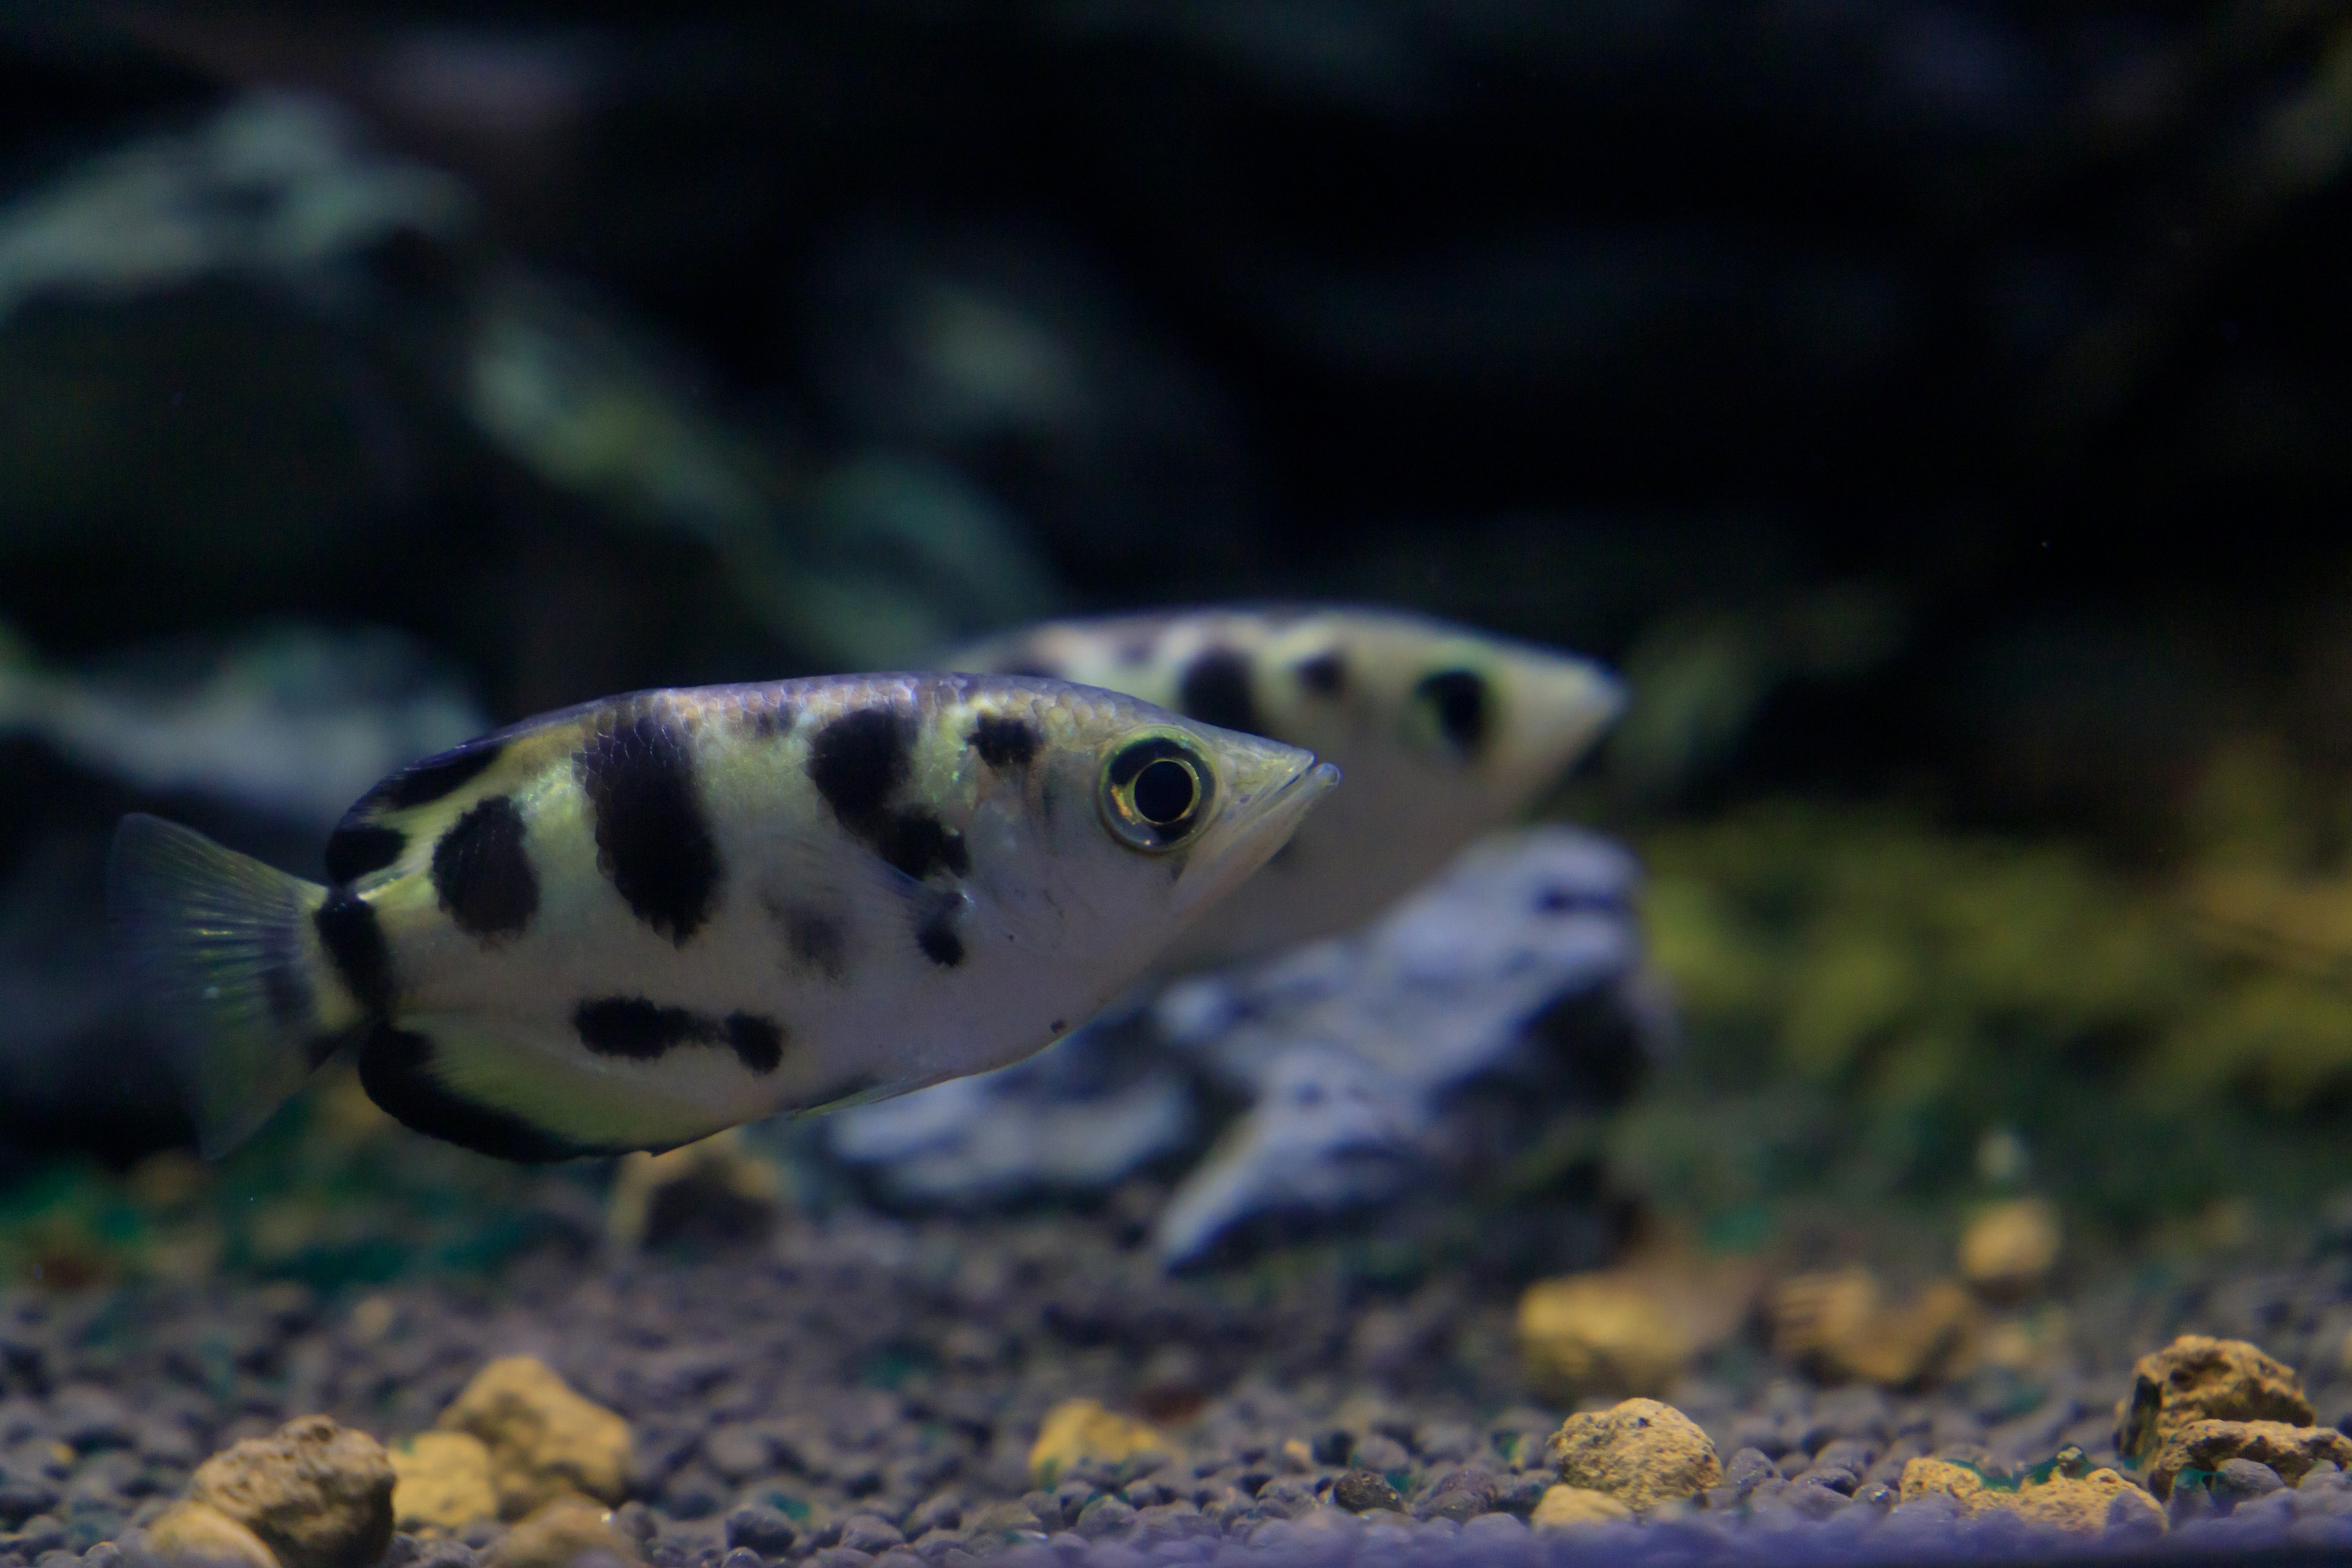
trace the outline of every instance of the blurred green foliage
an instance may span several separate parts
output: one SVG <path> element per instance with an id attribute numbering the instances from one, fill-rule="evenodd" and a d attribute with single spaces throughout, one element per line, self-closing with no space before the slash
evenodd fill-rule
<path id="1" fill-rule="evenodd" d="M 1838 1189 L 1860 1198 L 1937 1192 L 1985 1178 L 1989 1141 L 2012 1137 L 2053 1157 L 2033 1179 L 2121 1220 L 2149 1220 L 2233 1192 L 2305 1200 L 2341 1179 L 2331 1148 L 2352 1082 L 2352 988 L 2333 964 L 2286 964 L 2215 920 L 2210 879 L 2232 851 L 2262 835 L 2200 825 L 2190 867 L 2166 874 L 2126 874 L 2080 843 L 1946 830 L 1901 807 L 1776 801 L 1646 833 L 1639 842 L 1654 873 L 1645 909 L 1654 954 L 1684 1012 L 1689 1049 L 1663 1089 L 1616 1129 L 1612 1150 L 1618 1167 L 1681 1205 L 1715 1216 L 1797 1188 Z M 2352 882 L 2332 895 L 2352 908 Z"/>

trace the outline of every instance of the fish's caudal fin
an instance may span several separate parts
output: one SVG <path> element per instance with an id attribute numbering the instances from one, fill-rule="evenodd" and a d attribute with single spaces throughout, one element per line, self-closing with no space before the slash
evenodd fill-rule
<path id="1" fill-rule="evenodd" d="M 205 1157 L 217 1159 L 249 1136 L 296 1092 L 340 1043 L 338 1028 L 324 1022 L 320 1008 L 348 1009 L 332 980 L 319 972 L 320 958 L 310 927 L 328 890 L 219 846 L 193 830 L 148 815 L 132 814 L 117 827 L 108 869 L 106 897 L 117 960 L 182 1081 Z"/>

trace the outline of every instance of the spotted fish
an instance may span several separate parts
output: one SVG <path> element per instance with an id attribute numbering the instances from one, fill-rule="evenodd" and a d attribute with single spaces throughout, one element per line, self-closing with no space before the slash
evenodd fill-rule
<path id="1" fill-rule="evenodd" d="M 1262 955 L 1286 944 L 1356 926 L 1433 874 L 1469 841 L 1523 815 L 1603 732 L 1623 706 L 1622 686 L 1596 663 L 1407 613 L 1339 607 L 1218 608 L 1046 623 L 956 651 L 940 661 L 943 668 L 1035 674 L 1119 690 L 1211 724 L 1299 745 L 1338 763 L 1349 782 L 1295 836 L 1273 863 L 1167 954 L 1166 968 Z"/>
<path id="2" fill-rule="evenodd" d="M 327 887 L 293 879 L 152 816 L 125 818 L 110 865 L 109 908 L 128 967 L 187 1076 L 204 1148 L 217 1154 L 247 1135 L 346 1042 L 373 1100 L 411 1128 L 488 1153 L 525 1161 L 675 1146 L 751 1119 L 901 1091 L 1019 1060 L 1068 1030 L 1150 967 L 1179 930 L 1267 860 L 1338 775 L 1305 751 L 1182 720 L 1126 697 L 1049 680 L 928 674 L 835 678 L 635 694 L 535 719 L 403 769 L 363 795 L 327 842 Z"/>

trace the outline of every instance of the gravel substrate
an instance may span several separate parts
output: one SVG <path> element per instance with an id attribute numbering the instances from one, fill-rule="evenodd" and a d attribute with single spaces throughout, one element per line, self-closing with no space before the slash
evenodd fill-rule
<path id="1" fill-rule="evenodd" d="M 1921 1559 L 2098 1549 L 2100 1543 L 2038 1538 L 2008 1517 L 1961 1520 L 1948 1499 L 1895 1505 L 1903 1464 L 1919 1454 L 1965 1458 L 1995 1475 L 2042 1462 L 2068 1442 L 2105 1464 L 2131 1360 L 2183 1330 L 2249 1338 L 2302 1370 L 2323 1424 L 2352 1418 L 2352 1380 L 2341 1368 L 2352 1312 L 2352 1266 L 2337 1257 L 2197 1280 L 2148 1281 L 2068 1303 L 2063 1352 L 2030 1371 L 1990 1369 L 1919 1395 L 1812 1385 L 1749 1344 L 1717 1352 L 1671 1397 L 1708 1431 L 1725 1462 L 1721 1486 L 1633 1523 L 1537 1536 L 1525 1519 L 1553 1479 L 1542 1452 L 1562 1413 L 1530 1403 L 1511 1343 L 1512 1295 L 1444 1279 L 1383 1293 L 1324 1255 L 1201 1279 L 1165 1279 L 1117 1219 L 903 1224 L 854 1215 L 791 1227 L 770 1249 L 694 1263 L 536 1259 L 493 1285 L 423 1282 L 325 1297 L 296 1285 L 0 1296 L 0 1568 L 58 1568 L 156 1513 L 208 1452 L 319 1411 L 391 1441 L 424 1429 L 488 1357 L 535 1354 L 635 1425 L 636 1495 L 617 1518 L 662 1567 L 813 1561 L 819 1568 L 946 1568 L 1007 1551 L 1036 1564 L 1192 1563 L 1241 1548 L 1312 1562 L 1629 1560 Z M 2251 1487 L 2236 1507 L 2184 1489 L 2169 1533 L 2115 1532 L 2107 1550 L 2352 1547 L 2352 1480 L 2325 1464 L 2297 1489 Z M 1181 1453 L 1074 1469 L 1049 1492 L 1031 1489 L 1028 1452 L 1049 1406 L 1080 1395 L 1155 1420 Z M 485 1523 L 457 1542 L 397 1542 L 394 1554 L 462 1568 L 500 1534 Z"/>

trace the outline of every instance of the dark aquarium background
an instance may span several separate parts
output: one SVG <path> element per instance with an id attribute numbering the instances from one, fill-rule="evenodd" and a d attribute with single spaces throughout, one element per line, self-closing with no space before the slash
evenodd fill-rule
<path id="1" fill-rule="evenodd" d="M 536 1354 L 636 1424 L 635 1468 L 601 1490 L 625 1538 L 449 1533 L 432 1552 L 804 1557 L 932 1542 L 923 1561 L 1185 1506 L 1234 1531 L 1322 1511 L 1524 1519 L 1560 1472 L 1541 1444 L 1566 1412 L 1654 1393 L 1692 1414 L 1730 1469 L 1672 1496 L 1791 1497 L 1823 1519 L 1940 1454 L 2007 1497 L 2072 1443 L 2149 1486 L 2157 1440 L 2116 1426 L 2130 1361 L 2188 1329 L 2260 1341 L 2303 1403 L 2210 1405 L 2337 1439 L 2182 1459 L 2211 1510 L 2351 1458 L 2352 1025 L 2352 7 L 2333 4 L 1479 0 L 824 0 L 798 6 L 383 5 L 21 8 L 0 17 L 0 1564 L 95 1549 L 154 1519 L 204 1453 L 318 1409 L 391 1440 L 425 1429 L 488 1354 Z M 1515 1046 L 1538 1078 L 1465 1095 L 1439 1173 L 1162 1272 L 1143 1238 L 1239 1104 L 1188 1079 L 1184 1129 L 1101 1175 L 1030 1184 L 978 1163 L 880 1173 L 807 1128 L 766 1129 L 669 1165 L 505 1167 L 404 1132 L 338 1067 L 231 1161 L 205 1165 L 107 952 L 105 847 L 124 811 L 156 811 L 307 877 L 349 802 L 399 764 L 528 714 L 629 689 L 909 667 L 954 640 L 1056 615 L 1291 599 L 1407 606 L 1604 659 L 1630 684 L 1625 718 L 1541 809 L 1630 849 L 1579 841 L 1645 958 L 1550 997 Z M 1133 1110 L 1169 1069 L 1122 1036 L 963 1114 Z M 1031 1450 L 1062 1397 L 1105 1400 L 1113 1426 Z M 315 1553 L 268 1538 L 283 1568 L 367 1568 Z M 1045 1120 L 1012 1163 L 1061 1157 Z"/>

